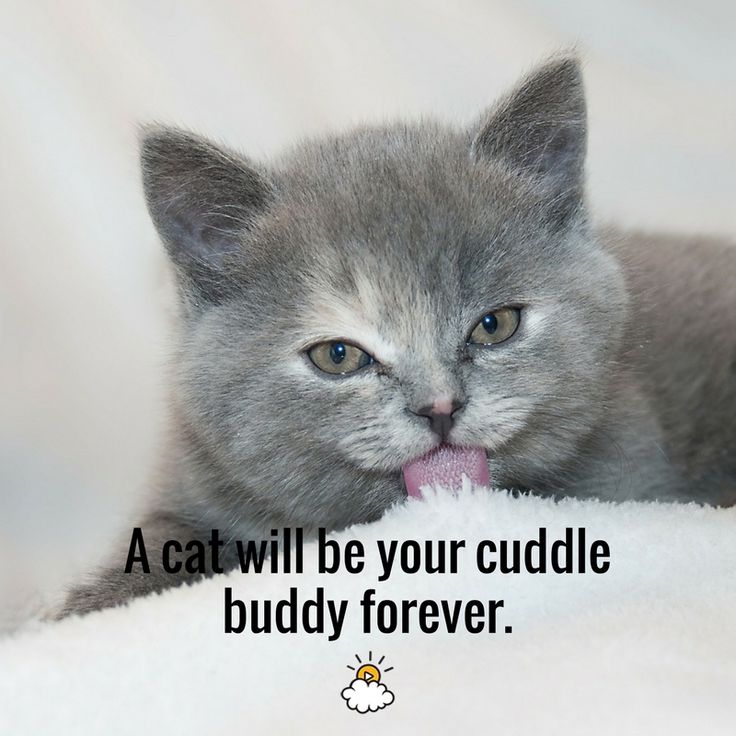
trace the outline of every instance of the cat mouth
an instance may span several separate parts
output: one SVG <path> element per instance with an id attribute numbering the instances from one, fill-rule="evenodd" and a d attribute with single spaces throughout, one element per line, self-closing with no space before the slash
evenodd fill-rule
<path id="1" fill-rule="evenodd" d="M 407 462 L 403 467 L 403 476 L 408 495 L 415 498 L 422 498 L 422 488 L 426 486 L 440 486 L 448 490 L 461 490 L 464 475 L 475 485 L 490 486 L 490 479 L 485 448 L 475 447 L 463 447 L 446 444 L 442 444 L 424 455 Z"/>

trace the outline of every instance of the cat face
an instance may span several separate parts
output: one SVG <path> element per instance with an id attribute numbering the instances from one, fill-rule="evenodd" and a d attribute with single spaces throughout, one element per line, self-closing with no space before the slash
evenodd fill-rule
<path id="1" fill-rule="evenodd" d="M 184 306 L 183 340 L 176 364 L 178 411 L 192 447 L 193 471 L 212 492 L 211 501 L 234 518 L 244 515 L 306 526 L 335 526 L 375 518 L 391 503 L 406 497 L 401 468 L 442 444 L 483 450 L 493 486 L 549 488 L 599 415 L 610 363 L 626 321 L 626 299 L 618 267 L 589 234 L 582 202 L 584 109 L 577 65 L 567 58 L 542 68 L 468 133 L 430 124 L 360 129 L 340 137 L 303 144 L 264 171 L 194 136 L 170 130 L 150 132 L 143 143 L 144 178 L 151 212 L 176 267 Z"/>

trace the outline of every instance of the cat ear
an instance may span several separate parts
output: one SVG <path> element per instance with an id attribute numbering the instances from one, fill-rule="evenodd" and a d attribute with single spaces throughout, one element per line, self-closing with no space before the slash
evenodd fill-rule
<path id="1" fill-rule="evenodd" d="M 264 177 L 240 155 L 221 148 L 198 136 L 177 129 L 156 127 L 143 129 L 140 151 L 144 190 L 150 214 L 177 272 L 185 292 L 194 291 L 198 296 L 216 301 L 227 288 L 227 257 L 240 252 L 242 236 L 271 197 L 271 188 Z"/>
<path id="2" fill-rule="evenodd" d="M 492 159 L 505 161 L 509 166 L 536 178 L 548 189 L 558 215 L 564 216 L 579 206 L 583 195 L 583 173 L 586 143 L 586 106 L 580 64 L 574 56 L 555 58 L 534 71 L 494 107 L 478 128 L 470 151 L 475 160 Z"/>

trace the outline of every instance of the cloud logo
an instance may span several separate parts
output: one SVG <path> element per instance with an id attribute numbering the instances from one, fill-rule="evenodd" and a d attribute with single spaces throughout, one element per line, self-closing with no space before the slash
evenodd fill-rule
<path id="1" fill-rule="evenodd" d="M 358 711 L 359 713 L 374 712 L 384 708 L 394 702 L 394 694 L 382 683 L 374 681 L 369 682 L 355 678 L 348 687 L 342 690 L 341 695 L 346 700 L 346 704 L 349 709 Z"/>
<path id="2" fill-rule="evenodd" d="M 341 691 L 341 695 L 349 709 L 362 713 L 375 712 L 384 708 L 394 702 L 394 694 L 381 681 L 381 672 L 377 666 L 371 662 L 364 663 L 356 653 L 355 657 L 360 665 L 350 685 Z M 390 667 L 383 670 L 387 672 L 394 668 Z M 383 662 L 384 657 L 380 658 L 378 665 Z M 349 669 L 355 670 L 355 667 L 348 665 Z M 372 653 L 369 653 L 369 660 L 372 659 Z"/>

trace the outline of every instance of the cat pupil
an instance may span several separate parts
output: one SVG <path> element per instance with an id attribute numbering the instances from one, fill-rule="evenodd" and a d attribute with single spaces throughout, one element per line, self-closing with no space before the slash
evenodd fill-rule
<path id="1" fill-rule="evenodd" d="M 345 359 L 346 353 L 346 348 L 344 343 L 338 342 L 332 342 L 330 348 L 330 357 L 333 363 L 339 364 Z"/>
<path id="2" fill-rule="evenodd" d="M 496 332 L 498 324 L 498 319 L 492 314 L 488 314 L 483 317 L 482 322 L 484 328 L 487 333 L 492 334 Z"/>

